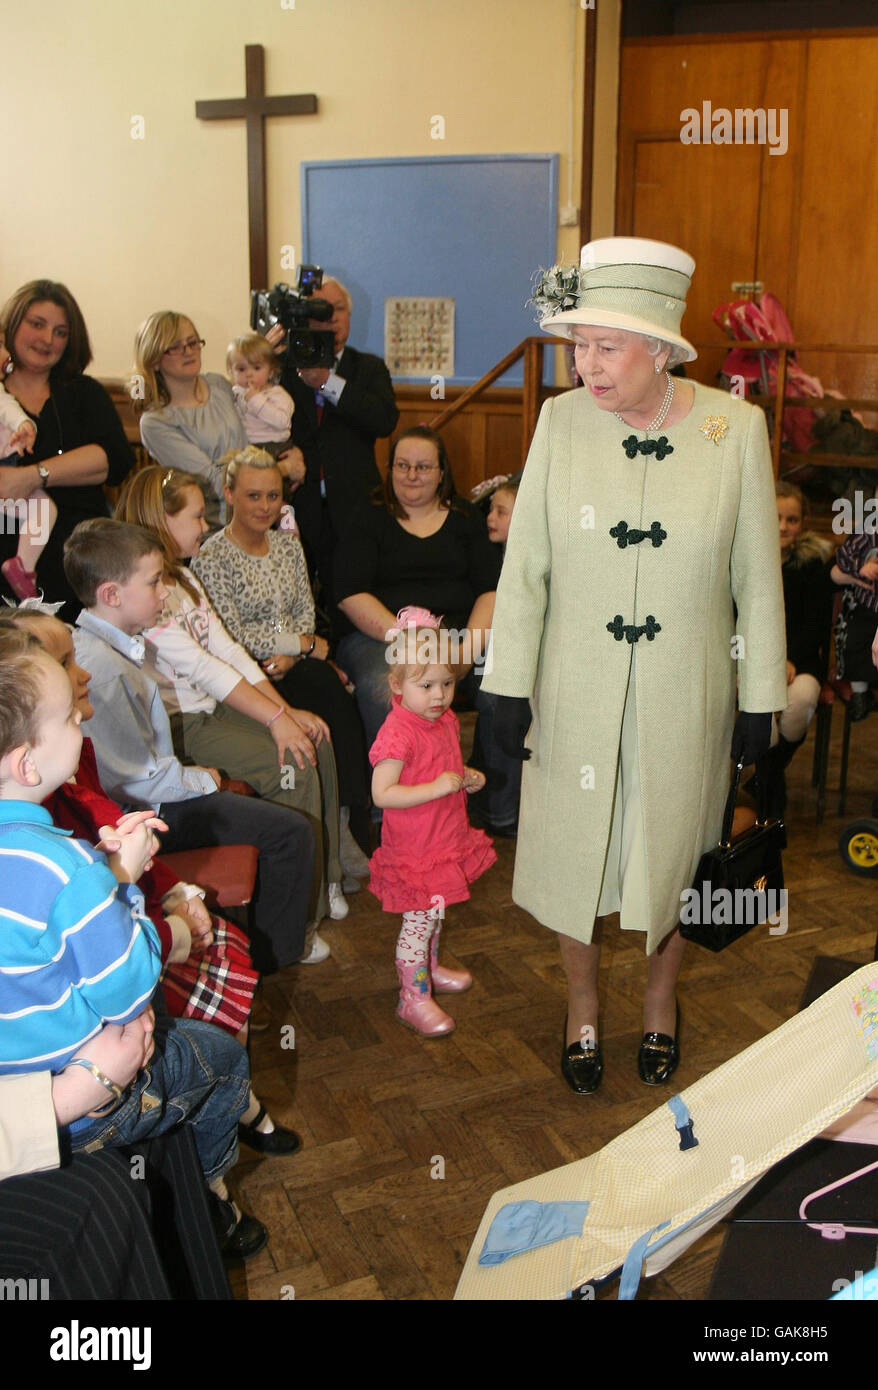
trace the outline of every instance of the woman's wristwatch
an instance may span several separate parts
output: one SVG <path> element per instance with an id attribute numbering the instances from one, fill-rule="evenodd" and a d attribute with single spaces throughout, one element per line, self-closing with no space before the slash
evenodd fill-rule
<path id="1" fill-rule="evenodd" d="M 311 643 L 308 649 L 300 653 L 304 657 L 310 656 L 314 651 L 316 644 L 316 634 L 312 635 Z"/>
<path id="2" fill-rule="evenodd" d="M 35 464 L 39 475 L 41 486 L 48 487 L 50 482 L 50 472 L 43 462 L 39 462 Z"/>

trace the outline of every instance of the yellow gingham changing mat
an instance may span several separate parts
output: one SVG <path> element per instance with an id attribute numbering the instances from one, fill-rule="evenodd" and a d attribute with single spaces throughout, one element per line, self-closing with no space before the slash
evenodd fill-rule
<path id="1" fill-rule="evenodd" d="M 560 1299 L 585 1284 L 619 1270 L 633 1244 L 661 1223 L 670 1223 L 653 1241 L 672 1239 L 645 1261 L 645 1273 L 657 1273 L 726 1213 L 763 1172 L 817 1135 L 878 1084 L 878 962 L 862 967 L 780 1027 L 679 1094 L 690 1115 L 697 1146 L 683 1149 L 673 1113 L 667 1102 L 591 1156 L 497 1192 L 490 1201 L 471 1248 L 455 1294 L 455 1299 L 496 1300 Z M 477 1262 L 493 1219 L 504 1204 L 525 1201 L 589 1201 L 582 1233 L 484 1267 Z M 693 1222 L 675 1241 L 673 1234 Z"/>

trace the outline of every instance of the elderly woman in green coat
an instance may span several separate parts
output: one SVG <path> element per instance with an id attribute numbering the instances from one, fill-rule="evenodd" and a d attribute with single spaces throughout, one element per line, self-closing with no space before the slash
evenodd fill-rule
<path id="1" fill-rule="evenodd" d="M 675 247 L 633 238 L 609 238 L 583 247 L 581 266 L 545 273 L 535 295 L 545 331 L 572 339 L 581 386 L 544 404 L 518 494 L 494 613 L 492 645 L 483 688 L 498 695 L 497 740 L 525 760 L 513 899 L 558 935 L 570 995 L 561 1062 L 563 1076 L 578 1094 L 596 1090 L 604 1068 L 598 1034 L 598 919 L 619 911 L 622 930 L 645 931 L 648 968 L 638 1072 L 647 1085 L 665 1082 L 679 1063 L 676 986 L 684 945 L 678 930 L 682 894 L 691 884 L 702 852 L 717 844 L 729 779 L 729 754 L 749 765 L 769 747 L 771 714 L 786 705 L 784 615 L 771 462 L 763 414 L 739 399 L 670 374 L 670 368 L 697 355 L 678 330 L 695 261 Z"/>

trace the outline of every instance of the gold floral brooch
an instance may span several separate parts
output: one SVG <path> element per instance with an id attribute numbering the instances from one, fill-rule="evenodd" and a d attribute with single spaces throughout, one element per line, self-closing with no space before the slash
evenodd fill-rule
<path id="1" fill-rule="evenodd" d="M 708 415 L 699 430 L 707 440 L 717 444 L 725 437 L 728 431 L 728 417 L 721 415 Z"/>

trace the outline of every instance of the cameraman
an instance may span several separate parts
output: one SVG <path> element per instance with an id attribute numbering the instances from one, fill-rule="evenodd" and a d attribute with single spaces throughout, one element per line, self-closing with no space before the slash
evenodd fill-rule
<path id="1" fill-rule="evenodd" d="M 312 571 L 319 578 L 322 590 L 321 603 L 326 609 L 335 603 L 332 591 L 332 557 L 338 540 L 367 504 L 371 491 L 381 483 L 374 450 L 376 439 L 390 435 L 399 420 L 390 375 L 382 359 L 347 346 L 352 300 L 348 290 L 334 278 L 326 278 L 315 295 L 331 304 L 334 313 L 329 321 L 308 320 L 311 329 L 333 332 L 335 357 L 333 368 L 296 369 L 289 357 L 283 358 L 281 383 L 295 401 L 291 441 L 304 452 L 306 473 L 294 496 L 296 518 Z M 266 335 L 275 346 L 282 335 L 276 327 Z"/>

